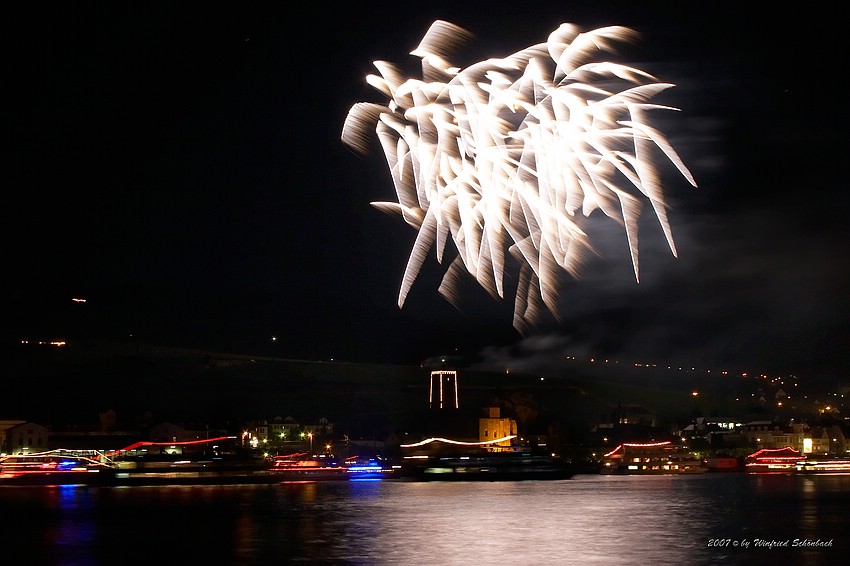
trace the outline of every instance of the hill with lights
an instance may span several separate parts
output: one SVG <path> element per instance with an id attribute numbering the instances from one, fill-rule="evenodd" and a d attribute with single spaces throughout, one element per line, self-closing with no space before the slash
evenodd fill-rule
<path id="1" fill-rule="evenodd" d="M 322 416 L 332 421 L 338 431 L 360 435 L 369 433 L 381 435 L 416 428 L 429 411 L 430 372 L 436 367 L 291 360 L 162 347 L 122 344 L 98 345 L 18 345 L 6 354 L 4 394 L 0 398 L 0 419 L 23 419 L 58 426 L 67 424 L 96 425 L 102 412 L 114 410 L 120 426 L 130 428 L 147 423 L 167 421 L 197 426 L 238 427 L 249 421 L 291 417 L 302 423 L 316 422 Z M 529 433 L 543 433 L 554 424 L 563 429 L 583 431 L 615 418 L 621 407 L 633 407 L 652 415 L 657 424 L 685 424 L 698 415 L 755 419 L 817 415 L 826 409 L 843 411 L 843 399 L 837 391 L 811 391 L 795 378 L 744 375 L 676 367 L 567 359 L 543 372 L 483 368 L 457 360 L 434 360 L 440 369 L 457 370 L 460 406 L 473 413 L 489 406 L 499 406 Z"/>

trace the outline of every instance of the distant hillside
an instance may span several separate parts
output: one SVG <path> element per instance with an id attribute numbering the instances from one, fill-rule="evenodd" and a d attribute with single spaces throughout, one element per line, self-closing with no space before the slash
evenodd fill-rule
<path id="1" fill-rule="evenodd" d="M 297 422 L 312 423 L 324 416 L 336 425 L 336 430 L 356 437 L 413 429 L 428 411 L 429 368 L 415 366 L 375 365 L 276 359 L 152 346 L 92 344 L 58 348 L 43 346 L 16 347 L 7 352 L 0 406 L 0 419 L 20 418 L 55 425 L 70 423 L 97 425 L 100 412 L 115 410 L 120 426 L 131 427 L 146 422 L 170 421 L 201 426 L 239 426 L 250 420 L 292 416 Z M 610 367 L 573 364 L 543 376 L 459 368 L 460 406 L 473 413 L 493 403 L 518 420 L 526 433 L 543 432 L 553 423 L 583 431 L 612 417 L 618 405 L 638 405 L 656 413 L 661 422 L 687 422 L 694 414 L 743 417 L 754 414 L 772 414 L 773 406 L 760 407 L 754 393 L 760 391 L 772 401 L 777 388 L 753 381 L 696 372 L 675 372 L 658 368 Z"/>

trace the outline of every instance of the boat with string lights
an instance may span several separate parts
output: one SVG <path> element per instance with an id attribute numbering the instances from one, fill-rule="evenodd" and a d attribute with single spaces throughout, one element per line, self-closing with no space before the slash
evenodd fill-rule
<path id="1" fill-rule="evenodd" d="M 850 460 L 838 458 L 836 459 L 824 458 L 826 459 L 809 459 L 798 461 L 795 465 L 796 472 L 803 474 L 850 474 Z"/>
<path id="2" fill-rule="evenodd" d="M 399 477 L 401 466 L 402 465 L 391 463 L 379 457 L 371 458 L 364 458 L 357 456 L 353 456 L 346 459 L 344 463 L 347 470 L 347 479 L 354 481 L 369 481 L 387 479 L 393 479 Z"/>
<path id="3" fill-rule="evenodd" d="M 275 456 L 271 458 L 272 462 L 270 472 L 277 481 L 311 481 L 342 480 L 347 479 L 347 468 L 328 455 L 312 456 L 305 451 L 291 454 Z"/>
<path id="4" fill-rule="evenodd" d="M 505 447 L 499 445 L 514 438 L 510 436 L 485 442 L 467 442 L 438 437 L 429 438 L 419 442 L 401 445 L 404 454 L 398 476 L 402 479 L 421 481 L 509 481 L 532 480 L 562 480 L 571 478 L 573 473 L 568 464 L 548 454 L 539 453 L 515 446 Z"/>
<path id="5" fill-rule="evenodd" d="M 242 446 L 238 437 L 224 436 L 209 439 L 175 442 L 140 441 L 121 449 L 103 452 L 88 450 L 53 450 L 46 452 L 3 456 L 0 460 L 0 485 L 106 485 L 125 486 L 170 485 L 268 484 L 296 481 L 363 480 L 374 480 L 394 477 L 399 469 L 377 458 L 365 459 L 353 456 L 340 462 L 331 454 L 312 454 L 305 452 L 276 456 L 265 456 Z"/>
<path id="6" fill-rule="evenodd" d="M 357 456 L 352 456 L 340 461 L 335 458 L 333 454 L 310 454 L 306 452 L 299 452 L 290 454 L 271 457 L 270 475 L 277 481 L 326 481 L 335 480 L 342 481 L 367 479 L 371 480 L 388 479 L 396 476 L 399 466 L 394 467 L 376 458 L 361 458 Z"/>
<path id="7" fill-rule="evenodd" d="M 116 472 L 114 464 L 104 457 L 102 453 L 89 450 L 74 450 L 57 449 L 43 452 L 21 454 L 11 454 L 0 457 L 0 485 L 69 485 L 73 484 L 100 485 L 107 485 L 116 483 Z"/>
<path id="8" fill-rule="evenodd" d="M 209 439 L 174 442 L 140 441 L 119 450 L 108 452 L 103 456 L 114 466 L 116 483 L 122 485 L 204 484 L 233 484 L 272 483 L 280 480 L 271 472 L 271 464 L 268 458 L 242 446 L 239 438 L 234 436 L 223 436 Z"/>
<path id="9" fill-rule="evenodd" d="M 797 471 L 797 463 L 805 459 L 801 452 L 790 446 L 776 449 L 768 449 L 764 448 L 746 456 L 745 463 L 745 468 L 748 473 L 791 473 Z"/>
<path id="10" fill-rule="evenodd" d="M 684 447 L 675 445 L 669 441 L 643 443 L 622 443 L 602 457 L 601 474 L 682 474 L 703 473 L 709 471 L 704 462 Z"/>

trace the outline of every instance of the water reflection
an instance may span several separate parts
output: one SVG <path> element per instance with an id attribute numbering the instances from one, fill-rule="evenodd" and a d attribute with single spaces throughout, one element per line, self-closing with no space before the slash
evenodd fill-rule
<path id="1" fill-rule="evenodd" d="M 818 519 L 819 515 L 817 507 L 818 489 L 819 484 L 814 477 L 804 477 L 801 482 L 801 500 L 802 506 L 800 512 L 800 525 L 802 532 L 816 534 L 818 531 Z"/>
<path id="2" fill-rule="evenodd" d="M 4 548 L 30 549 L 26 564 L 193 563 L 250 565 L 294 561 L 357 564 L 738 564 L 755 565 L 782 562 L 816 565 L 833 563 L 848 550 L 844 537 L 844 516 L 850 505 L 850 477 L 804 477 L 789 475 L 706 474 L 699 476 L 579 476 L 567 481 L 470 483 L 360 482 L 291 483 L 266 486 L 176 486 L 172 487 L 0 489 L 0 506 L 5 516 L 15 518 L 0 535 Z M 836 539 L 832 548 L 755 548 L 754 541 L 795 539 Z M 711 538 L 750 542 L 751 547 L 708 547 Z"/>

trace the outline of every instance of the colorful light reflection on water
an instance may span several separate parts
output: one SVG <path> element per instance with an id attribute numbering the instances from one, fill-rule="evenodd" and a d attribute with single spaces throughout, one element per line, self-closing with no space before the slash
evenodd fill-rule
<path id="1" fill-rule="evenodd" d="M 848 548 L 844 514 L 850 506 L 850 475 L 805 476 L 790 474 L 705 474 L 694 476 L 579 476 L 563 481 L 494 482 L 309 482 L 246 486 L 170 486 L 117 488 L 49 487 L 0 489 L 0 506 L 8 520 L 0 538 L 10 560 L 19 552 L 34 564 L 98 564 L 120 557 L 138 563 L 268 564 L 290 561 L 356 564 L 774 564 L 782 561 L 814 565 L 840 563 Z M 785 540 L 833 540 L 831 548 L 758 548 L 755 541 Z M 711 539 L 749 541 L 749 547 L 708 547 Z"/>

